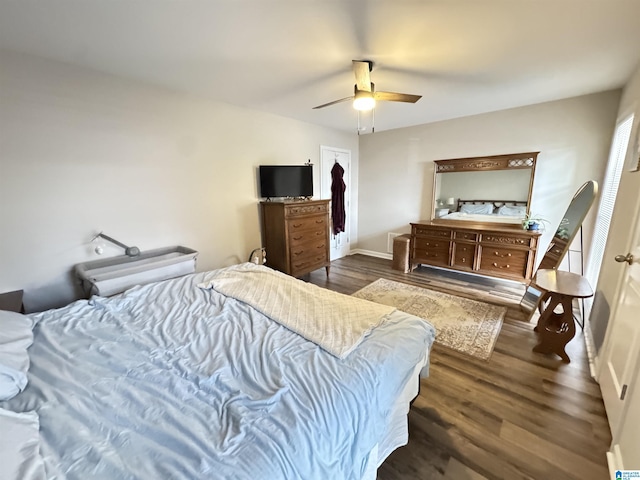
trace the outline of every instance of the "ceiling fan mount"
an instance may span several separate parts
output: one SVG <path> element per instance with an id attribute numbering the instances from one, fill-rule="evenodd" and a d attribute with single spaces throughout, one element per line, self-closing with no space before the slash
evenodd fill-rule
<path id="1" fill-rule="evenodd" d="M 353 105 L 356 110 L 370 110 L 374 108 L 376 101 L 389 101 L 411 103 L 417 102 L 422 96 L 416 95 L 392 92 L 375 92 L 375 86 L 371 80 L 370 74 L 373 68 L 373 61 L 369 60 L 352 60 L 353 69 L 356 81 L 354 88 L 354 95 L 313 107 L 315 109 L 319 109 L 347 101 L 353 100 Z"/>

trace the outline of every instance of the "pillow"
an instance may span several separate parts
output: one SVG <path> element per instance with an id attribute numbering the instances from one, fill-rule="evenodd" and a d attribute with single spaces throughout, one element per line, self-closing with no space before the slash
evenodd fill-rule
<path id="1" fill-rule="evenodd" d="M 39 418 L 36 412 L 17 413 L 0 408 L 0 448 L 0 462 L 2 479 L 13 480 L 45 480 L 44 462 L 40 452 Z"/>
<path id="2" fill-rule="evenodd" d="M 461 205 L 460 210 L 461 213 L 474 214 L 493 214 L 493 203 L 485 203 L 483 204 L 465 204 Z"/>
<path id="3" fill-rule="evenodd" d="M 526 206 L 514 206 L 502 205 L 498 210 L 498 215 L 504 215 L 513 216 L 524 217 L 526 213 Z"/>
<path id="4" fill-rule="evenodd" d="M 0 400 L 8 400 L 23 390 L 27 383 L 27 372 L 30 364 L 27 349 L 33 342 L 33 321 L 28 317 L 18 313 L 0 310 Z"/>

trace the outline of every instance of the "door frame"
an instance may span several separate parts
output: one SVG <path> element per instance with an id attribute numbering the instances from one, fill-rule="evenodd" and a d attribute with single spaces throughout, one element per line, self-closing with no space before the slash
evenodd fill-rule
<path id="1" fill-rule="evenodd" d="M 351 207 L 353 203 L 352 194 L 352 155 L 351 150 L 342 148 L 320 145 L 320 198 L 327 199 L 331 198 L 330 193 L 327 197 L 324 192 L 323 186 L 331 174 L 331 169 L 325 165 L 325 158 L 330 157 L 335 160 L 339 157 L 347 156 L 347 165 L 343 165 L 344 159 L 341 157 L 341 164 L 345 171 L 344 179 L 345 181 L 345 210 L 346 218 L 345 231 L 337 236 L 330 232 L 330 260 L 334 260 L 349 255 L 351 246 L 351 234 L 353 226 L 353 217 Z M 344 243 L 338 241 L 343 239 Z M 329 183 L 329 191 L 331 184 Z"/>
<path id="2" fill-rule="evenodd" d="M 617 328 L 621 321 L 618 316 L 622 309 L 622 303 L 628 296 L 629 265 L 619 264 L 619 270 L 613 279 L 615 283 L 615 289 L 611 299 L 611 307 L 608 324 L 602 346 L 595 359 L 596 380 L 600 385 L 601 392 L 608 400 L 606 406 L 612 437 L 611 449 L 607 454 L 607 459 L 611 473 L 622 469 L 624 460 L 620 448 L 620 442 L 625 440 L 626 428 L 638 428 L 638 425 L 627 425 L 627 416 L 630 412 L 632 403 L 640 401 L 640 387 L 640 373 L 640 341 L 633 345 L 627 355 L 627 363 L 623 372 L 610 374 L 610 359 L 613 351 L 616 334 L 621 335 Z M 605 246 L 605 257 L 600 268 L 604 266 L 604 261 L 613 262 L 613 256 L 634 251 L 640 243 L 640 195 L 637 195 L 631 207 L 633 213 L 625 216 L 631 220 L 623 229 L 619 224 L 616 230 L 622 229 L 624 241 L 624 251 L 609 251 Z M 640 175 L 640 172 L 631 174 L 627 156 L 636 154 L 634 136 L 638 135 L 637 119 L 634 119 L 624 161 L 620 185 L 624 181 L 625 175 Z M 617 198 L 614 210 L 623 209 L 628 212 L 629 208 L 621 205 L 621 198 Z M 616 129 L 629 115 L 620 115 L 620 119 L 616 124 Z M 620 400 L 623 385 L 627 385 L 624 400 Z M 623 383 L 617 386 L 618 380 Z"/>

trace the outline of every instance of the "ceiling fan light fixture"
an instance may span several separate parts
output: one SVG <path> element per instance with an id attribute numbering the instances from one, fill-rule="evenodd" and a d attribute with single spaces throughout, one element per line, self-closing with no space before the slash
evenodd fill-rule
<path id="1" fill-rule="evenodd" d="M 357 91 L 353 103 L 353 108 L 360 111 L 367 111 L 372 110 L 375 106 L 376 102 L 373 96 L 373 92 L 363 91 Z"/>

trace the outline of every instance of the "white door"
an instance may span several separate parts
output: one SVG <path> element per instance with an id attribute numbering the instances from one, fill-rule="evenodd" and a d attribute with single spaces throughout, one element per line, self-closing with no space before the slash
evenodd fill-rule
<path id="1" fill-rule="evenodd" d="M 320 199 L 331 199 L 331 188 L 332 182 L 331 171 L 336 163 L 340 164 L 344 170 L 343 180 L 346 186 L 345 193 L 345 231 L 337 234 L 333 234 L 333 230 L 331 227 L 330 242 L 330 259 L 333 260 L 350 254 L 351 198 L 351 151 L 332 147 L 321 146 L 320 158 L 321 160 L 320 172 L 321 176 L 320 189 Z"/>
<path id="2" fill-rule="evenodd" d="M 640 470 L 640 428 L 637 428 L 640 424 L 640 368 L 637 367 L 634 380 L 630 384 L 626 399 L 626 409 L 623 413 L 624 420 L 621 424 L 618 433 L 614 437 L 612 443 L 612 448 L 610 454 L 610 464 L 617 470 Z"/>
<path id="3" fill-rule="evenodd" d="M 638 381 L 638 372 L 640 368 L 640 223 L 636 217 L 635 226 L 632 232 L 632 246 L 628 260 L 632 263 L 628 264 L 623 260 L 627 253 L 622 251 L 616 261 L 623 261 L 625 270 L 620 286 L 620 292 L 616 305 L 613 306 L 611 318 L 604 344 L 600 364 L 599 381 L 613 437 L 612 451 L 617 469 L 640 469 L 640 442 L 638 438 L 640 421 L 638 385 L 633 384 Z M 635 415 L 635 424 L 631 421 Z"/>

